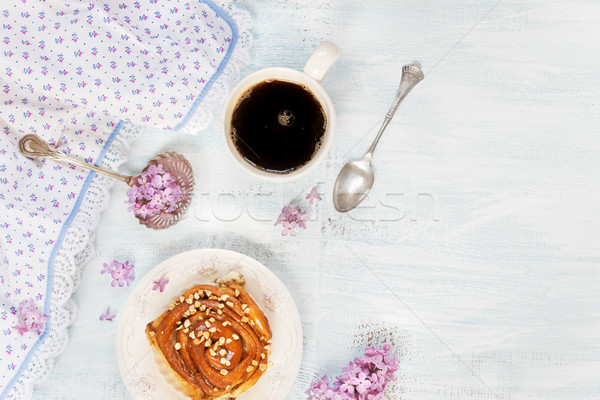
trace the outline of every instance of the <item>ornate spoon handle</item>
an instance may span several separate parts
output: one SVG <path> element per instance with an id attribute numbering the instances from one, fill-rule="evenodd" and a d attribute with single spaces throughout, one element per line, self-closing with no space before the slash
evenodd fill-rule
<path id="1" fill-rule="evenodd" d="M 106 175 L 120 180 L 130 185 L 134 177 L 127 176 L 108 170 L 83 162 L 72 156 L 66 154 L 52 147 L 40 137 L 34 134 L 28 134 L 19 140 L 19 150 L 24 156 L 32 158 L 44 158 L 59 162 L 65 162 L 77 165 L 83 168 L 93 170 Z"/>
<path id="2" fill-rule="evenodd" d="M 424 77 L 424 75 L 420 68 L 416 65 L 405 65 L 402 70 L 402 76 L 399 88 L 395 99 L 391 107 L 386 115 L 385 119 L 374 141 L 365 155 L 363 159 L 368 163 L 371 159 L 374 151 L 384 131 L 389 123 L 392 119 L 399 105 L 406 96 Z"/>

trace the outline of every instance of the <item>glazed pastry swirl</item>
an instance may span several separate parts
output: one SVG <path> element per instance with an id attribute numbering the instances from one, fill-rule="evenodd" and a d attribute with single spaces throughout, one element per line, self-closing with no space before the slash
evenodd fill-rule
<path id="1" fill-rule="evenodd" d="M 195 400 L 222 399 L 234 398 L 257 382 L 268 367 L 270 351 L 271 331 L 266 317 L 242 286 L 236 283 L 229 283 L 225 286 L 199 285 L 187 291 L 158 318 L 146 326 L 146 334 L 150 342 L 159 352 L 189 396 Z"/>

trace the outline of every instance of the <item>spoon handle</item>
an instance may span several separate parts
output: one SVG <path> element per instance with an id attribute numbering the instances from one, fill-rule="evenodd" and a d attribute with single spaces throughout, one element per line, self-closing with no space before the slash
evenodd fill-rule
<path id="1" fill-rule="evenodd" d="M 402 76 L 399 88 L 395 99 L 385 118 L 383 123 L 375 139 L 364 157 L 365 162 L 370 162 L 374 151 L 384 131 L 389 123 L 392 119 L 398 107 L 406 96 L 424 77 L 424 75 L 418 65 L 405 65 L 402 69 Z"/>
<path id="2" fill-rule="evenodd" d="M 52 147 L 40 137 L 34 134 L 28 134 L 19 140 L 19 150 L 24 156 L 32 158 L 44 158 L 52 160 L 56 162 L 65 162 L 77 165 L 81 167 L 95 171 L 120 180 L 128 184 L 130 184 L 131 177 L 130 177 L 83 162 L 72 156 L 66 154 Z"/>

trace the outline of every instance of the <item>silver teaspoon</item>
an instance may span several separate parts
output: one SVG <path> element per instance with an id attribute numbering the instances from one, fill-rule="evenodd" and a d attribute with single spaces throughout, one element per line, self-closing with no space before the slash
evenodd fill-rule
<path id="1" fill-rule="evenodd" d="M 407 65 L 403 67 L 401 80 L 397 94 L 393 103 L 385 118 L 383 123 L 374 141 L 362 159 L 362 160 L 350 162 L 343 167 L 338 176 L 334 185 L 333 194 L 333 202 L 337 211 L 342 212 L 348 212 L 360 204 L 364 199 L 372 188 L 374 181 L 374 174 L 370 164 L 375 149 L 384 131 L 391 120 L 399 105 L 406 96 L 424 77 L 423 73 L 418 65 Z"/>
<path id="2" fill-rule="evenodd" d="M 136 217 L 141 224 L 153 229 L 163 229 L 175 224 L 184 216 L 191 201 L 195 183 L 193 172 L 190 164 L 182 155 L 172 152 L 168 152 L 159 155 L 149 162 L 144 171 L 152 165 L 162 164 L 164 169 L 176 177 L 182 192 L 182 196 L 177 205 L 177 209 L 172 212 L 162 212 L 146 218 Z M 29 134 L 22 137 L 19 141 L 19 150 L 25 156 L 31 158 L 43 158 L 59 162 L 74 164 L 83 168 L 93 170 L 119 180 L 131 186 L 135 184 L 140 175 L 128 176 L 86 163 L 51 146 L 42 138 L 34 134 Z"/>

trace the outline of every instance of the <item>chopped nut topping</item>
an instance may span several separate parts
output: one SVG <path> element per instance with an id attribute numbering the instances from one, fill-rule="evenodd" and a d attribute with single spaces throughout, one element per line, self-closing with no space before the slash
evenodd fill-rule
<path id="1" fill-rule="evenodd" d="M 209 339 L 210 335 L 210 332 L 206 331 L 203 333 L 203 337 L 206 339 Z"/>
<path id="2" fill-rule="evenodd" d="M 218 315 L 222 315 L 223 313 L 221 309 L 218 309 L 217 311 Z"/>
<path id="3" fill-rule="evenodd" d="M 209 328 L 210 328 L 211 325 L 209 321 L 206 321 L 204 322 L 206 327 Z"/>
<path id="4" fill-rule="evenodd" d="M 229 372 L 225 369 L 221 369 L 220 372 L 221 375 L 227 375 L 228 373 Z"/>
<path id="5" fill-rule="evenodd" d="M 250 366 L 248 366 L 246 370 L 246 372 L 252 372 L 254 369 L 254 367 Z"/>
<path id="6" fill-rule="evenodd" d="M 228 366 L 232 365 L 230 364 L 232 363 L 228 360 L 227 359 L 225 365 Z"/>
<path id="7" fill-rule="evenodd" d="M 210 338 L 206 340 L 205 345 L 206 348 L 210 347 L 212 343 L 212 341 Z"/>
<path id="8" fill-rule="evenodd" d="M 176 323 L 177 325 L 181 325 L 183 323 L 181 321 L 177 321 Z"/>
<path id="9" fill-rule="evenodd" d="M 209 290 L 206 290 L 205 293 L 207 297 L 211 296 L 212 294 L 213 293 Z"/>
<path id="10" fill-rule="evenodd" d="M 175 342 L 175 347 L 174 345 L 175 350 L 180 350 L 182 346 L 181 345 L 181 344 L 177 342 L 176 344 Z"/>
<path id="11" fill-rule="evenodd" d="M 218 343 L 220 344 L 218 345 L 223 345 L 225 343 L 225 339 L 224 337 L 220 337 Z"/>
<path id="12" fill-rule="evenodd" d="M 252 363 L 253 366 L 257 366 L 258 364 L 259 363 L 255 360 L 253 360 Z"/>
<path id="13" fill-rule="evenodd" d="M 179 330 L 183 328 L 183 325 L 179 325 L 176 329 L 177 330 Z"/>
<path id="14" fill-rule="evenodd" d="M 239 338 L 240 337 L 236 334 L 232 334 L 232 338 L 235 340 L 238 340 Z"/>
<path id="15" fill-rule="evenodd" d="M 214 333 L 216 332 L 216 327 L 211 327 L 213 328 L 208 329 L 209 332 Z"/>
<path id="16" fill-rule="evenodd" d="M 227 338 L 226 340 L 226 344 L 230 344 L 232 341 L 232 339 L 231 338 Z"/>
<path id="17" fill-rule="evenodd" d="M 239 297 L 240 293 L 241 292 L 237 289 L 235 289 L 235 296 L 238 297 Z"/>
<path id="18" fill-rule="evenodd" d="M 249 308 L 248 306 L 244 311 L 244 313 L 249 314 L 251 310 L 250 306 Z"/>
<path id="19" fill-rule="evenodd" d="M 182 303 L 185 301 L 185 297 L 181 296 L 180 295 L 179 302 Z"/>
<path id="20" fill-rule="evenodd" d="M 226 294 L 225 294 L 221 296 L 221 301 L 225 301 L 230 297 Z"/>
<path id="21" fill-rule="evenodd" d="M 186 299 L 186 303 L 191 304 L 193 303 L 193 295 L 188 295 L 190 296 Z"/>
<path id="22" fill-rule="evenodd" d="M 228 321 L 224 321 L 222 324 L 222 326 L 226 327 L 227 326 L 232 324 Z"/>
<path id="23" fill-rule="evenodd" d="M 186 334 L 189 332 L 189 328 L 185 328 L 184 330 L 183 328 L 183 333 L 187 333 Z"/>
<path id="24" fill-rule="evenodd" d="M 195 293 L 194 295 L 194 299 L 197 300 L 199 300 L 200 297 L 198 293 Z"/>
<path id="25" fill-rule="evenodd" d="M 249 320 L 249 318 L 245 316 L 244 315 L 241 319 L 241 320 L 243 323 L 247 323 Z"/>
<path id="26" fill-rule="evenodd" d="M 210 320 L 209 321 L 212 323 L 216 322 L 214 321 L 216 320 L 212 317 L 208 319 Z"/>
<path id="27" fill-rule="evenodd" d="M 225 359 L 224 357 L 220 359 L 220 363 L 222 364 L 226 364 L 227 363 L 227 359 Z"/>
<path id="28" fill-rule="evenodd" d="M 197 301 L 194 303 L 194 307 L 200 309 L 202 305 L 200 301 Z"/>
<path id="29" fill-rule="evenodd" d="M 265 344 L 264 349 L 269 350 L 271 346 L 270 345 L 266 345 Z"/>
<path id="30" fill-rule="evenodd" d="M 244 310 L 248 307 L 247 304 L 242 304 L 241 308 L 243 309 L 241 310 Z"/>
<path id="31" fill-rule="evenodd" d="M 193 341 L 194 345 L 199 345 L 201 342 L 201 340 L 199 339 L 194 339 Z"/>
<path id="32" fill-rule="evenodd" d="M 234 305 L 231 301 L 227 301 L 226 304 L 228 307 L 233 308 L 234 306 Z"/>
<path id="33" fill-rule="evenodd" d="M 214 357 L 215 355 L 216 357 L 216 353 L 213 349 L 209 349 L 209 351 L 210 355 Z"/>
<path id="34" fill-rule="evenodd" d="M 222 348 L 219 352 L 220 355 L 223 356 L 227 355 L 227 350 L 223 349 Z"/>
<path id="35" fill-rule="evenodd" d="M 189 335 L 189 336 L 191 339 L 195 339 L 196 338 L 195 333 L 193 330 Z"/>
<path id="36" fill-rule="evenodd" d="M 264 372 L 266 370 L 267 366 L 266 364 L 260 364 L 259 368 L 261 372 Z"/>
<path id="37" fill-rule="evenodd" d="M 262 354 L 260 355 L 262 359 L 265 359 L 265 354 L 264 353 L 260 353 Z"/>
<path id="38" fill-rule="evenodd" d="M 187 318 L 184 322 L 184 327 L 187 328 L 191 325 L 191 321 L 188 319 Z"/>

